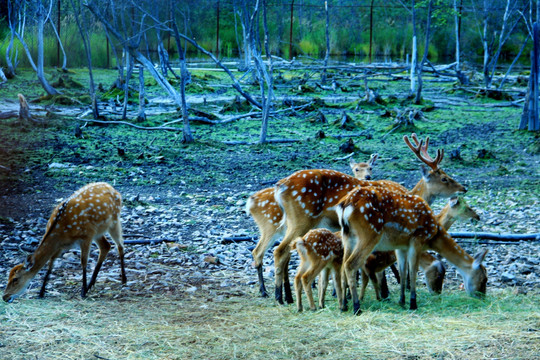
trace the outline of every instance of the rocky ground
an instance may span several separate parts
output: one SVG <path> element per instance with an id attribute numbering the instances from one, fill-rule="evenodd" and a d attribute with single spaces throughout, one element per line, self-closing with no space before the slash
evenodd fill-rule
<path id="1" fill-rule="evenodd" d="M 112 250 L 105 262 L 92 295 L 101 297 L 148 296 L 157 293 L 171 294 L 178 297 L 191 296 L 202 290 L 209 298 L 227 296 L 259 296 L 255 270 L 251 265 L 251 251 L 255 243 L 250 241 L 224 243 L 223 238 L 229 236 L 258 235 L 254 222 L 244 211 L 246 196 L 256 190 L 249 184 L 245 188 L 197 189 L 188 193 L 179 187 L 160 194 L 153 192 L 150 196 L 141 188 L 119 188 L 126 200 L 122 215 L 125 240 L 167 240 L 153 244 L 126 244 L 126 263 L 128 283 L 120 292 L 119 262 L 116 251 Z M 459 241 L 470 254 L 485 246 L 490 250 L 485 261 L 489 277 L 488 289 L 514 288 L 516 293 L 538 292 L 540 288 L 540 242 L 495 243 L 483 244 Z M 56 199 L 44 198 L 33 206 L 18 207 L 21 211 L 0 224 L 0 284 L 6 284 L 8 270 L 23 259 L 26 253 L 35 248 L 43 233 L 50 209 Z M 538 232 L 538 204 L 509 210 L 500 208 L 496 193 L 487 193 L 475 207 L 482 218 L 481 223 L 456 223 L 451 231 L 521 232 L 526 233 Z M 73 249 L 64 254 L 57 262 L 49 287 L 49 296 L 78 296 L 81 276 L 79 250 Z M 270 250 L 265 257 L 264 273 L 268 289 L 272 293 L 274 272 L 272 256 Z M 462 279 L 449 264 L 444 288 L 458 289 Z M 24 296 L 36 297 L 41 281 L 41 274 Z M 24 204 L 32 204 L 33 195 L 20 195 L 17 201 Z M 97 258 L 97 248 L 93 248 L 90 264 L 92 268 Z M 2 200 L 7 207 L 14 198 L 3 195 Z M 445 203 L 440 200 L 434 208 L 439 210 Z M 297 260 L 294 255 L 291 269 L 296 268 Z"/>

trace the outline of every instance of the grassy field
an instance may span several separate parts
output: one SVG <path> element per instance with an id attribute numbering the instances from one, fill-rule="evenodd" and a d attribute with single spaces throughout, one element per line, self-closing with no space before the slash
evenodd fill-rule
<path id="1" fill-rule="evenodd" d="M 0 303 L 0 359 L 273 359 L 540 359 L 540 353 L 540 295 L 524 296 L 507 291 L 492 292 L 484 301 L 471 299 L 462 292 L 431 298 L 422 293 L 420 309 L 413 312 L 401 309 L 395 302 L 378 303 L 372 300 L 366 300 L 367 308 L 361 316 L 353 316 L 351 312 L 341 313 L 336 309 L 333 299 L 327 301 L 329 308 L 313 312 L 296 313 L 295 306 L 276 306 L 272 300 L 257 298 L 253 295 L 216 299 L 204 294 L 189 298 L 178 299 L 159 295 L 149 298 L 130 297 L 120 300 L 86 299 L 26 300 L 7 305 Z"/>

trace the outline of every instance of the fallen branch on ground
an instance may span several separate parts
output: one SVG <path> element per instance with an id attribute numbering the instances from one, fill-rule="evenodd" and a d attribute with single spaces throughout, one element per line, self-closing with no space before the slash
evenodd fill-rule
<path id="1" fill-rule="evenodd" d="M 530 240 L 531 241 L 540 241 L 540 233 L 528 234 L 500 234 L 481 232 L 474 232 L 470 233 L 466 232 L 449 232 L 450 235 L 455 238 L 467 238 L 476 239 L 493 240 L 516 241 Z"/>

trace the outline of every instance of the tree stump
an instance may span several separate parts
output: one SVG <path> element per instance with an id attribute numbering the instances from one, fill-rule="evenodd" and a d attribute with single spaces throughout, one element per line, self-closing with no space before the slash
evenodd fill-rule
<path id="1" fill-rule="evenodd" d="M 27 121 L 33 121 L 28 104 L 25 98 L 22 94 L 18 94 L 19 102 L 20 102 L 19 115 L 19 119 Z"/>

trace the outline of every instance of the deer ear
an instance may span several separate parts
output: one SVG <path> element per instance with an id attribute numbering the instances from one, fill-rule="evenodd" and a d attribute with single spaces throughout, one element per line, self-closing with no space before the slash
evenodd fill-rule
<path id="1" fill-rule="evenodd" d="M 356 163 L 356 162 L 351 156 L 350 160 L 349 165 L 350 163 L 351 169 Z"/>
<path id="2" fill-rule="evenodd" d="M 378 154 L 376 152 L 375 154 L 371 154 L 370 160 L 368 162 L 369 165 L 372 166 L 373 166 L 378 158 Z"/>
<path id="3" fill-rule="evenodd" d="M 459 202 L 459 198 L 457 197 L 451 197 L 449 201 L 450 206 L 453 207 L 457 206 Z"/>
<path id="4" fill-rule="evenodd" d="M 474 257 L 474 261 L 472 266 L 474 270 L 475 269 L 478 269 L 482 263 L 488 251 L 488 249 L 486 249 L 479 251 Z"/>
<path id="5" fill-rule="evenodd" d="M 426 182 L 430 181 L 431 177 L 431 176 L 430 172 L 428 168 L 422 165 L 421 164 L 421 169 L 422 175 L 423 177 Z"/>
<path id="6" fill-rule="evenodd" d="M 24 267 L 27 271 L 28 270 L 33 267 L 34 263 L 34 260 L 32 255 L 28 255 L 26 259 L 25 258 Z"/>

